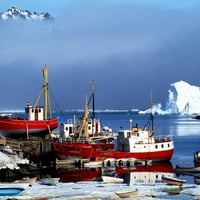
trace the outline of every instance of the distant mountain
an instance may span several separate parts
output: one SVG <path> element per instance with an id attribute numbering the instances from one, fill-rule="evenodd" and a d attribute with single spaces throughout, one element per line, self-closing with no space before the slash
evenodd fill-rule
<path id="1" fill-rule="evenodd" d="M 43 20 L 50 21 L 55 19 L 48 13 L 43 13 L 31 12 L 27 10 L 23 10 L 13 6 L 14 7 L 9 8 L 7 11 L 3 12 L 0 13 L 0 20 L 20 20 L 37 21 L 45 21 Z"/>

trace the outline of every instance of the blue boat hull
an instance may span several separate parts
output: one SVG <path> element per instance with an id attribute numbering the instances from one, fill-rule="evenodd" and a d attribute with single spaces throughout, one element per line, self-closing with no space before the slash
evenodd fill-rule
<path id="1" fill-rule="evenodd" d="M 12 196 L 16 195 L 20 193 L 25 189 L 22 188 L 0 188 L 0 196 Z"/>

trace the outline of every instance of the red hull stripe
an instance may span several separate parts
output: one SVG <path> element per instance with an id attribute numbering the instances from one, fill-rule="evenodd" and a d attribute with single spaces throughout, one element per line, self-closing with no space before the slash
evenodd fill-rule
<path id="1" fill-rule="evenodd" d="M 107 158 L 114 158 L 118 159 L 123 158 L 134 158 L 142 160 L 154 160 L 159 161 L 166 160 L 170 160 L 173 154 L 173 149 L 164 150 L 155 152 L 130 152 L 132 153 L 126 152 L 122 152 L 114 151 L 112 147 L 113 146 L 109 144 L 99 145 L 99 149 L 98 150 L 98 146 L 88 144 L 84 144 L 80 143 L 79 144 L 61 143 L 52 142 L 52 144 L 54 151 L 59 152 L 57 156 L 59 157 L 64 156 L 66 157 L 71 156 L 79 157 L 84 158 L 94 158 L 98 157 Z"/>

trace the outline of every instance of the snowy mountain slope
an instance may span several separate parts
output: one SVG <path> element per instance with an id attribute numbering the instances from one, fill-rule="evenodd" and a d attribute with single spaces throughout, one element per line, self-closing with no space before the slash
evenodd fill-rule
<path id="1" fill-rule="evenodd" d="M 27 10 L 23 10 L 16 7 L 12 7 L 7 10 L 8 11 L 2 12 L 0 14 L 0 19 L 3 20 L 24 20 L 35 21 L 54 20 L 54 18 L 48 13 L 43 13 L 31 12 Z"/>

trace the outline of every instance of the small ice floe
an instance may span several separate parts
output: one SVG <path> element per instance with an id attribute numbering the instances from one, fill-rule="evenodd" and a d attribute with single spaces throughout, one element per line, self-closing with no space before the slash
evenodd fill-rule
<path id="1" fill-rule="evenodd" d="M 115 193 L 121 198 L 125 198 L 132 197 L 137 195 L 137 189 L 136 188 L 132 188 L 134 189 L 124 190 L 116 191 Z"/>

